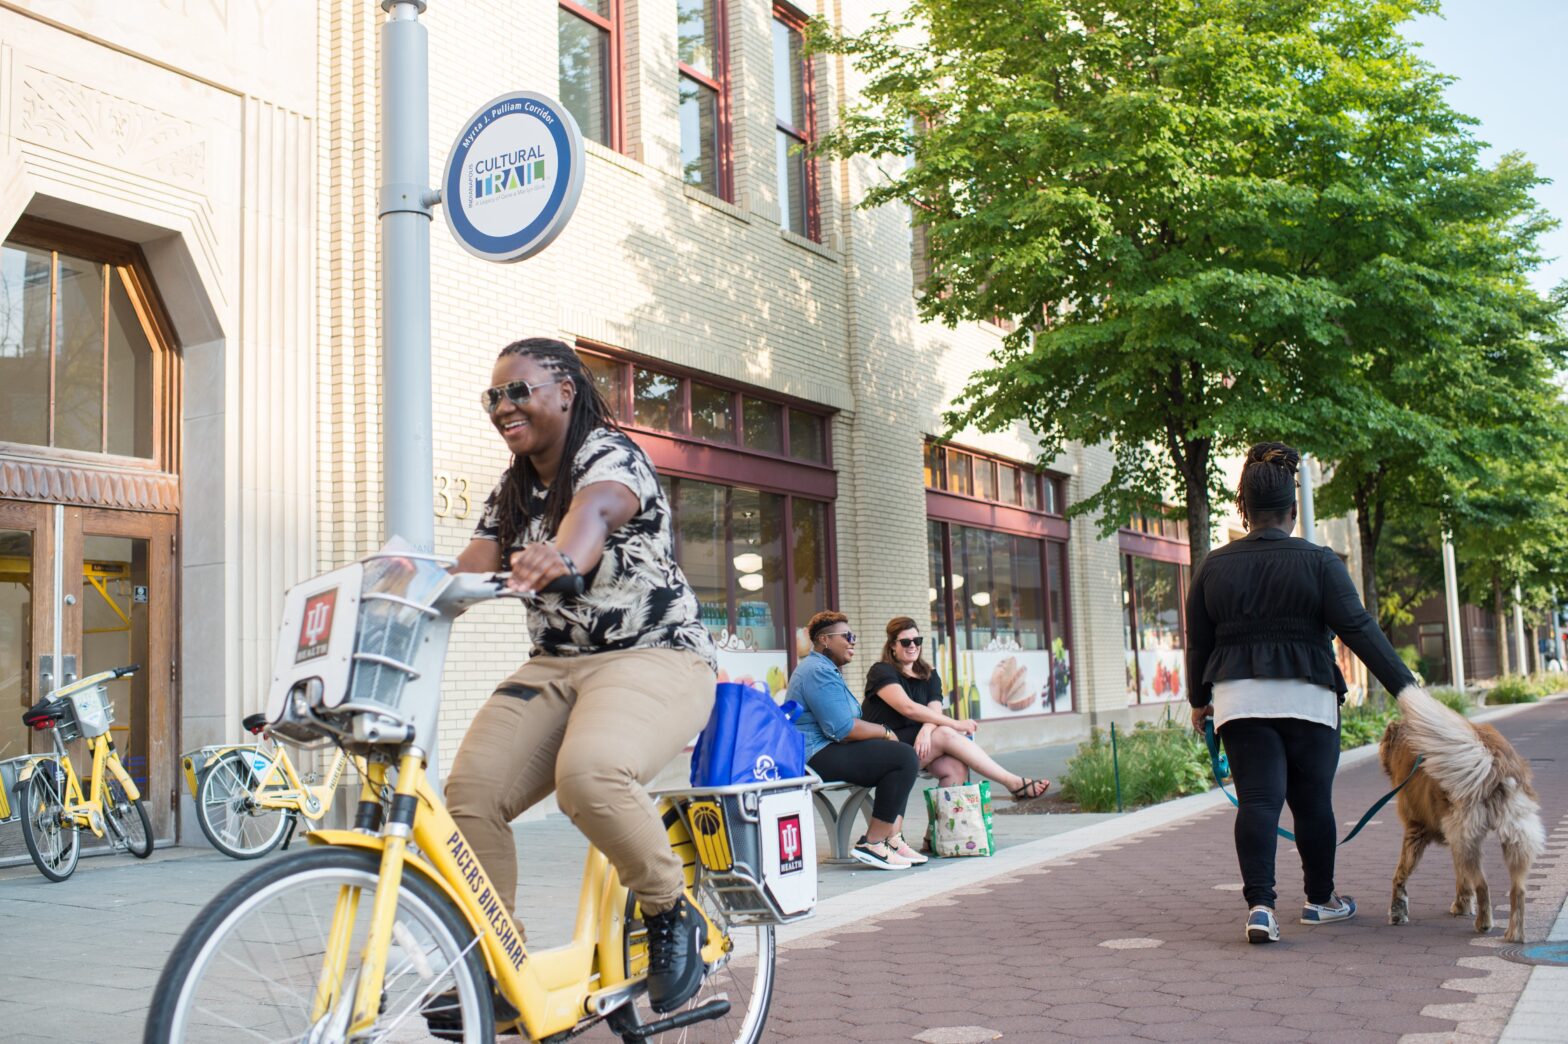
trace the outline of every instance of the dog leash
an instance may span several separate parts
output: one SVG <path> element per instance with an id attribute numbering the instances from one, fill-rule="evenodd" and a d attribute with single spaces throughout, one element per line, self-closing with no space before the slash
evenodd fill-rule
<path id="1" fill-rule="evenodd" d="M 1212 718 L 1205 720 L 1204 737 L 1209 753 L 1211 768 L 1217 785 L 1235 807 L 1239 808 L 1239 801 L 1225 786 L 1223 780 L 1230 775 L 1227 758 L 1219 749 Z M 1337 843 L 1341 846 L 1351 841 L 1388 802 L 1395 797 L 1411 779 L 1421 764 L 1424 756 L 1417 756 L 1410 773 L 1396 786 L 1372 805 L 1343 839 Z M 1295 834 L 1281 827 L 1276 827 L 1277 834 L 1287 840 L 1296 841 Z"/>

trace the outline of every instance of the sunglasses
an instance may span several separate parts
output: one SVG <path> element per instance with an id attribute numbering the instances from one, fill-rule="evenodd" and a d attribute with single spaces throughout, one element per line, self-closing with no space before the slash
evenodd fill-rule
<path id="1" fill-rule="evenodd" d="M 480 394 L 481 403 L 488 413 L 493 415 L 499 408 L 503 398 L 518 406 L 525 404 L 530 400 L 534 391 L 550 385 L 562 383 L 570 379 L 563 377 L 533 384 L 520 380 L 510 382 L 487 389 Z"/>
<path id="2" fill-rule="evenodd" d="M 916 637 L 914 638 L 904 638 L 896 639 L 897 643 L 905 649 L 916 648 L 921 648 L 923 645 L 923 637 Z"/>
<path id="3" fill-rule="evenodd" d="M 821 635 L 821 637 L 843 637 L 849 645 L 853 645 L 857 643 L 857 637 L 853 631 L 847 631 L 843 632 L 828 632 Z"/>

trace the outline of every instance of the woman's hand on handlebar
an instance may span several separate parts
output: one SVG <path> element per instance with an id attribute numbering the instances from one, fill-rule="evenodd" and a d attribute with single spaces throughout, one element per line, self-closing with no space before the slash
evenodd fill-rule
<path id="1" fill-rule="evenodd" d="M 513 552 L 510 558 L 510 571 L 506 583 L 507 589 L 521 594 L 532 595 L 542 591 L 552 582 L 573 572 L 556 548 L 549 543 L 537 542 Z"/>

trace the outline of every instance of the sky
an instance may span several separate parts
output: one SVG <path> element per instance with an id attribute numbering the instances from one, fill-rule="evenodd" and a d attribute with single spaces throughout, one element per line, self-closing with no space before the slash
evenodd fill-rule
<path id="1" fill-rule="evenodd" d="M 1536 189 L 1537 203 L 1560 221 L 1568 221 L 1568 81 L 1568 0 L 1444 0 L 1442 16 L 1420 18 L 1405 28 L 1406 36 L 1422 44 L 1421 55 L 1440 71 L 1458 78 L 1449 88 L 1449 99 L 1454 108 L 1481 121 L 1474 134 L 1489 145 L 1486 155 L 1489 161 L 1508 151 L 1520 151 L 1536 164 L 1538 173 L 1554 182 Z M 1568 226 L 1545 236 L 1542 250 L 1549 260 L 1534 274 L 1534 285 L 1543 293 L 1568 277 Z"/>

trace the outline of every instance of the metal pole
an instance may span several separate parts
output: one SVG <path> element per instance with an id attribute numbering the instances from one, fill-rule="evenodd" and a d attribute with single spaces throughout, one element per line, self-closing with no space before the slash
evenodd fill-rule
<path id="1" fill-rule="evenodd" d="M 1455 557 L 1450 531 L 1444 529 L 1442 536 L 1442 551 L 1445 591 L 1447 606 L 1447 622 L 1450 654 L 1451 684 L 1461 692 L 1465 689 L 1465 677 L 1462 644 L 1460 632 L 1460 608 Z"/>
<path id="2" fill-rule="evenodd" d="M 1310 455 L 1303 454 L 1300 461 L 1299 474 L 1299 489 L 1300 501 L 1299 520 L 1302 538 L 1317 544 L 1315 524 L 1313 463 Z"/>
<path id="3" fill-rule="evenodd" d="M 1515 637 L 1516 667 L 1519 674 L 1526 676 L 1529 672 L 1527 661 L 1527 650 L 1522 603 L 1522 594 L 1521 585 L 1516 582 L 1513 589 L 1513 612 Z"/>
<path id="4" fill-rule="evenodd" d="M 1123 805 L 1119 769 L 1119 759 L 1118 754 L 1115 721 L 1110 723 L 1110 738 L 1113 761 L 1113 776 L 1118 814 L 1124 810 Z"/>
<path id="5" fill-rule="evenodd" d="M 384 535 L 402 537 L 418 550 L 434 550 L 433 439 L 431 388 L 430 228 L 428 62 L 427 32 L 418 19 L 426 7 L 425 0 L 380 0 L 387 15 L 380 32 L 380 126 L 382 178 L 377 200 L 380 225 Z"/>

